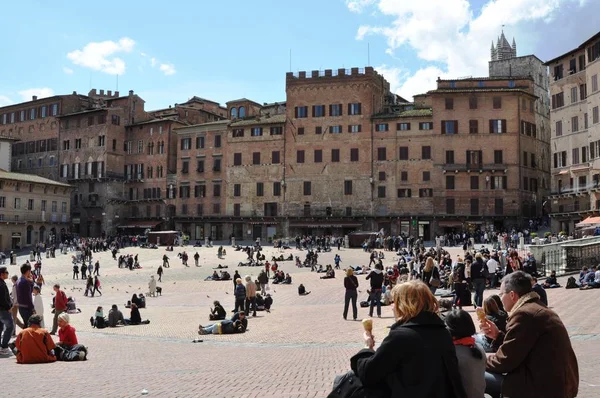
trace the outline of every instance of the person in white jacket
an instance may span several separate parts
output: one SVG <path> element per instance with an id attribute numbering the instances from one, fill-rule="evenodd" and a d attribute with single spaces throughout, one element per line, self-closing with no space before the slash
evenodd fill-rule
<path id="1" fill-rule="evenodd" d="M 149 296 L 155 296 L 156 294 L 156 288 L 157 284 L 155 278 L 154 280 L 154 276 L 152 274 L 148 287 L 149 285 Z"/>
<path id="2" fill-rule="evenodd" d="M 44 308 L 43 301 L 40 290 L 40 286 L 34 285 L 33 290 L 33 302 L 34 306 L 35 314 L 41 316 L 42 320 L 40 326 L 45 329 L 44 314 Z"/>

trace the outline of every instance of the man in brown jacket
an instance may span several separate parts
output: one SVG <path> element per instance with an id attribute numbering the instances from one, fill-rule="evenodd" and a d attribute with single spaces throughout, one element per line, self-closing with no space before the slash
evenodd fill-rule
<path id="1" fill-rule="evenodd" d="M 577 359 L 574 352 L 566 329 L 557 314 L 543 304 L 536 293 L 532 291 L 531 277 L 522 271 L 517 271 L 504 277 L 500 289 L 500 295 L 505 309 L 510 313 L 505 333 L 500 332 L 496 326 L 487 319 L 480 326 L 485 335 L 501 343 L 497 353 L 487 355 L 486 392 L 494 398 L 502 397 L 519 398 L 541 397 L 548 398 L 572 398 L 577 396 L 579 379 Z"/>

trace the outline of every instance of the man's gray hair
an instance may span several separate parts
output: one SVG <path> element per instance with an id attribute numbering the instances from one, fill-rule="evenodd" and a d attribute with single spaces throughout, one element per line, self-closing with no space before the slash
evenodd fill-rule
<path id="1" fill-rule="evenodd" d="M 513 291 L 520 297 L 532 291 L 531 276 L 522 271 L 517 271 L 512 273 L 505 276 L 502 280 L 504 284 L 504 291 L 507 293 Z"/>

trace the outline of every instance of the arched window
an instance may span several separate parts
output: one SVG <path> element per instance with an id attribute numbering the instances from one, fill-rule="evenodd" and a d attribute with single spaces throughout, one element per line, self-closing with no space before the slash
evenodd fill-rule
<path id="1" fill-rule="evenodd" d="M 245 108 L 246 107 L 243 106 L 239 107 L 239 113 L 238 111 L 239 117 L 240 118 L 244 118 L 245 116 Z"/>
<path id="2" fill-rule="evenodd" d="M 231 107 L 231 119 L 236 119 L 237 117 L 237 108 L 233 107 L 232 109 Z"/>

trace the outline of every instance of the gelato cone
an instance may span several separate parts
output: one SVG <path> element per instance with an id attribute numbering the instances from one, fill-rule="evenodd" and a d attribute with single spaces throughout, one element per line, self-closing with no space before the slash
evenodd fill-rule
<path id="1" fill-rule="evenodd" d="M 364 329 L 367 333 L 371 333 L 373 328 L 373 320 L 369 318 L 362 320 L 362 324 Z"/>
<path id="2" fill-rule="evenodd" d="M 478 307 L 476 310 L 476 313 L 478 318 L 480 322 L 481 323 L 483 323 L 485 321 L 486 317 L 485 310 L 484 312 L 483 308 Z"/>

